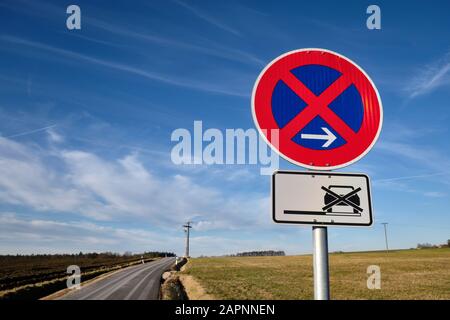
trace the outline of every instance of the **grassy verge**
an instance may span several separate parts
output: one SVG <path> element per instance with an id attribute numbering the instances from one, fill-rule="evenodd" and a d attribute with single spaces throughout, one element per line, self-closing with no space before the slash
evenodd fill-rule
<path id="1" fill-rule="evenodd" d="M 408 250 L 393 251 L 389 252 L 339 253 L 330 255 L 330 267 L 331 295 L 333 299 L 450 299 L 450 248 L 440 249 Z M 200 283 L 207 293 L 221 299 L 313 299 L 312 255 L 304 256 L 270 257 L 240 257 L 206 258 L 192 259 L 184 273 L 192 276 Z M 378 265 L 381 269 L 381 290 L 368 290 L 367 285 L 367 269 L 368 265 Z"/>

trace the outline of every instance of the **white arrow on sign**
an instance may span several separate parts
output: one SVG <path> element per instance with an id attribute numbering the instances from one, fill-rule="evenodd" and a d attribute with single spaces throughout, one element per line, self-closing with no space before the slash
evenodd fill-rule
<path id="1" fill-rule="evenodd" d="M 325 127 L 321 127 L 322 130 L 326 133 L 325 135 L 317 134 L 301 134 L 301 138 L 304 139 L 327 140 L 326 141 L 322 146 L 324 148 L 328 147 L 335 141 L 337 137 L 327 128 Z"/>

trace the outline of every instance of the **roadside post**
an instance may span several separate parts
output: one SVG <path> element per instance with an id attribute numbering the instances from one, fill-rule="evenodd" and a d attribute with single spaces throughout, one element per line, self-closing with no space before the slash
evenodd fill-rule
<path id="1" fill-rule="evenodd" d="M 309 48 L 290 51 L 276 58 L 265 67 L 255 82 L 252 95 L 252 113 L 255 124 L 260 134 L 268 145 L 282 157 L 294 164 L 305 168 L 310 171 L 285 171 L 279 170 L 273 173 L 271 182 L 272 208 L 272 215 L 274 222 L 312 226 L 313 242 L 314 299 L 318 300 L 330 299 L 327 226 L 371 226 L 373 222 L 370 183 L 369 177 L 364 174 L 331 172 L 352 164 L 366 155 L 375 144 L 381 131 L 383 116 L 382 103 L 377 89 L 372 81 L 362 68 L 348 58 L 329 50 Z M 278 134 L 272 135 L 273 130 L 278 130 Z"/>
<path id="2" fill-rule="evenodd" d="M 189 248 L 190 232 L 191 227 L 192 229 L 191 223 L 189 220 L 183 227 L 185 231 L 186 235 L 186 241 L 185 254 L 185 258 L 189 259 L 190 255 L 189 251 L 190 247 Z"/>

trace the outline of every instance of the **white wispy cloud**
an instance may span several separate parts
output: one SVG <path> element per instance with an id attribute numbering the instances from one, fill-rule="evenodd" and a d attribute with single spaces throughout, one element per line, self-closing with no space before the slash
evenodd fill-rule
<path id="1" fill-rule="evenodd" d="M 410 180 L 420 180 L 441 185 L 439 187 L 435 185 L 434 188 L 440 188 L 444 185 L 450 184 L 447 178 L 450 174 L 450 159 L 448 155 L 440 149 L 427 144 L 417 143 L 421 140 L 433 139 L 434 136 L 444 133 L 446 129 L 437 127 L 429 128 L 411 128 L 399 123 L 389 124 L 385 129 L 384 138 L 377 143 L 375 150 L 382 153 L 385 160 L 387 155 L 393 162 L 393 166 L 402 173 L 393 174 L 393 170 L 386 171 L 389 175 L 379 178 L 372 179 L 373 185 L 377 187 L 418 194 L 428 197 L 432 196 L 436 190 L 426 190 L 429 186 L 425 187 L 425 184 L 412 182 Z M 378 169 L 383 168 L 378 165 Z"/>
<path id="2" fill-rule="evenodd" d="M 59 175 L 47 167 L 49 157 L 44 155 L 38 148 L 27 147 L 20 143 L 4 138 L 0 138 L 0 199 L 5 203 L 28 207 L 38 211 L 70 211 L 79 209 L 83 210 L 85 197 L 83 193 L 70 187 L 67 182 L 65 177 Z"/>
<path id="3" fill-rule="evenodd" d="M 436 198 L 447 197 L 447 193 L 436 191 L 432 191 L 428 192 L 425 192 L 424 195 L 429 197 Z"/>
<path id="4" fill-rule="evenodd" d="M 176 3 L 186 9 L 190 12 L 197 17 L 218 28 L 224 31 L 228 32 L 237 36 L 241 36 L 241 33 L 237 30 L 231 27 L 220 21 L 211 15 L 205 12 L 186 3 L 179 0 L 172 0 Z"/>
<path id="5" fill-rule="evenodd" d="M 86 26 L 93 27 L 111 33 L 115 38 L 107 40 L 103 38 L 92 37 L 71 32 L 65 32 L 66 34 L 83 39 L 87 41 L 114 47 L 131 48 L 132 52 L 141 51 L 132 43 L 130 43 L 130 39 L 141 41 L 158 45 L 164 47 L 169 47 L 180 50 L 186 50 L 209 56 L 252 65 L 263 66 L 265 62 L 254 54 L 249 52 L 228 46 L 224 46 L 209 40 L 203 45 L 193 43 L 193 41 L 182 41 L 183 37 L 176 39 L 160 34 L 156 35 L 147 30 L 143 31 L 139 31 L 132 29 L 125 25 L 121 25 L 115 20 L 110 23 L 97 17 L 94 17 L 88 13 L 83 12 L 82 24 Z M 58 21 L 61 11 L 64 7 L 49 3 L 15 0 L 15 1 L 3 4 L 7 9 L 19 12 L 23 14 L 42 17 L 49 19 Z M 179 5 L 182 6 L 198 17 L 222 30 L 238 35 L 238 31 L 220 22 L 211 16 L 201 12 L 188 4 L 179 2 Z M 194 38 L 195 33 L 189 35 L 190 40 Z M 138 20 L 135 25 L 139 25 Z"/>
<path id="6" fill-rule="evenodd" d="M 64 141 L 64 137 L 56 131 L 55 132 L 54 127 L 51 127 L 46 130 L 47 132 L 49 141 L 55 143 L 60 143 Z"/>
<path id="7" fill-rule="evenodd" d="M 120 36 L 129 41 L 130 38 L 143 42 L 155 44 L 164 47 L 168 47 L 176 49 L 180 49 L 194 52 L 209 56 L 252 65 L 262 66 L 266 63 L 262 59 L 251 53 L 246 51 L 218 44 L 210 40 L 202 39 L 209 45 L 199 45 L 192 42 L 185 42 L 178 39 L 174 39 L 170 37 L 160 35 L 156 35 L 149 32 L 141 32 L 129 29 L 123 26 L 118 26 L 96 18 L 85 18 L 87 24 L 112 34 L 116 36 Z"/>
<path id="8" fill-rule="evenodd" d="M 184 236 L 181 228 L 169 234 L 162 234 L 157 232 L 149 231 L 144 228 L 126 228 L 108 226 L 83 220 L 77 220 L 61 221 L 52 219 L 34 218 L 10 212 L 0 212 L 0 254 L 63 253 L 94 252 L 110 251 L 122 253 L 126 251 L 131 251 L 136 253 L 155 250 L 167 251 L 184 254 Z M 195 256 L 202 255 L 219 255 L 256 250 L 285 250 L 290 253 L 295 253 L 299 251 L 299 246 L 295 241 L 291 244 L 282 236 L 275 236 L 264 239 L 237 239 L 231 234 L 227 236 L 208 236 L 195 234 L 201 230 L 196 227 L 191 236 L 191 254 Z"/>
<path id="9" fill-rule="evenodd" d="M 157 233 L 142 229 L 128 229 L 106 226 L 82 220 L 77 220 L 64 221 L 20 216 L 14 213 L 5 213 L 0 213 L 0 254 L 15 253 L 76 253 L 80 251 L 91 252 L 108 251 L 121 252 L 128 251 L 140 252 L 154 250 L 181 251 L 183 241 L 181 232 L 179 238 L 174 236 L 163 238 Z"/>
<path id="10" fill-rule="evenodd" d="M 156 81 L 170 85 L 192 89 L 205 92 L 221 94 L 240 97 L 248 97 L 249 93 L 240 92 L 235 90 L 224 88 L 221 86 L 216 86 L 210 83 L 196 81 L 189 79 L 185 79 L 178 77 L 174 77 L 146 70 L 130 65 L 93 57 L 42 43 L 20 38 L 14 36 L 0 35 L 0 40 L 7 42 L 21 45 L 36 49 L 42 50 L 65 57 L 82 61 L 114 70 L 124 72 L 135 75 L 154 81 Z"/>
<path id="11" fill-rule="evenodd" d="M 410 98 L 415 98 L 415 97 L 429 93 L 438 88 L 444 86 L 450 86 L 450 52 L 445 55 L 445 56 L 438 60 L 422 68 L 414 78 L 409 82 L 405 88 L 405 90 L 408 94 Z"/>
<path id="12" fill-rule="evenodd" d="M 379 183 L 398 181 L 403 180 L 411 180 L 428 178 L 442 176 L 450 175 L 450 171 L 445 171 L 447 172 L 438 172 L 426 174 L 416 175 L 410 175 L 406 176 L 396 177 L 381 179 L 376 179 L 372 181 Z"/>
<path id="13" fill-rule="evenodd" d="M 399 156 L 403 159 L 412 160 L 416 163 L 414 164 L 420 163 L 422 167 L 432 169 L 441 172 L 446 169 L 450 169 L 450 160 L 447 154 L 440 152 L 440 151 L 428 146 L 420 146 L 409 143 L 394 141 L 383 140 L 377 143 L 376 149 L 381 151 L 386 152 L 392 155 Z"/>
<path id="14" fill-rule="evenodd" d="M 113 47 L 127 47 L 127 45 L 118 43 L 117 42 L 109 41 L 92 37 L 69 31 L 65 31 L 61 33 L 70 37 L 73 37 L 88 41 L 89 42 L 108 46 Z"/>
<path id="15" fill-rule="evenodd" d="M 43 131 L 47 131 L 55 127 L 56 125 L 55 123 L 54 125 L 46 126 L 44 127 L 31 130 L 29 130 L 11 135 L 7 136 L 7 138 L 14 138 L 23 136 L 39 132 Z"/>
<path id="16" fill-rule="evenodd" d="M 117 159 L 105 159 L 93 153 L 65 148 L 59 144 L 48 150 L 41 146 L 35 147 L 0 137 L 0 200 L 5 203 L 31 209 L 40 212 L 58 212 L 75 214 L 96 220 L 125 221 L 131 218 L 157 226 L 166 227 L 176 224 L 198 215 L 203 215 L 202 221 L 214 221 L 204 225 L 204 230 L 217 228 L 230 229 L 243 225 L 249 227 L 261 224 L 261 216 L 266 216 L 269 201 L 267 195 L 256 194 L 224 194 L 222 190 L 209 186 L 203 186 L 187 176 L 178 174 L 161 177 L 157 176 L 145 167 L 137 154 L 133 153 Z"/>

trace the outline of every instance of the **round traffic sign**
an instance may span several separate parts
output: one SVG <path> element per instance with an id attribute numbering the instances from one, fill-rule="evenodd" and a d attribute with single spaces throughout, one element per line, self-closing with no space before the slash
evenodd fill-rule
<path id="1" fill-rule="evenodd" d="M 374 145 L 381 131 L 383 114 L 381 101 L 378 91 L 370 77 L 356 63 L 337 53 L 328 50 L 311 48 L 291 51 L 278 57 L 268 64 L 259 76 L 253 88 L 252 101 L 252 111 L 255 124 L 263 138 L 273 149 L 290 162 L 310 169 L 323 170 L 337 169 L 351 164 L 363 157 Z"/>

